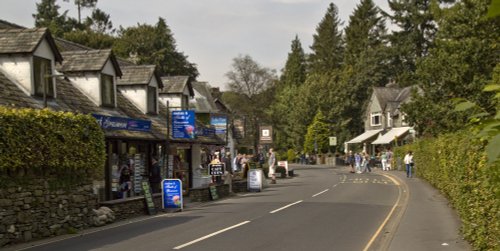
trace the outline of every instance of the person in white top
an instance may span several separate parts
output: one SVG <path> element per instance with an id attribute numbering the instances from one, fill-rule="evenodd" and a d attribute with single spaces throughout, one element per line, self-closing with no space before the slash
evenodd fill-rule
<path id="1" fill-rule="evenodd" d="M 404 158 L 404 162 L 406 166 L 406 173 L 408 178 L 411 178 L 412 176 L 412 169 L 414 164 L 413 160 L 413 156 L 412 151 L 408 151 Z"/>

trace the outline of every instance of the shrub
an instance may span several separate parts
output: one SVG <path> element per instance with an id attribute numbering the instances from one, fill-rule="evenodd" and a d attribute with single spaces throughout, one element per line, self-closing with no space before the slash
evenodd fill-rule
<path id="1" fill-rule="evenodd" d="M 41 110 L 25 109 L 16 109 L 0 107 L 0 156 L 0 172 L 9 172 L 23 170 L 32 172 L 65 174 L 77 179 L 79 175 L 93 176 L 96 178 L 101 175 L 105 160 L 105 145 L 104 134 L 92 116 L 62 112 L 56 112 L 45 109 Z"/>
<path id="2" fill-rule="evenodd" d="M 287 152 L 287 160 L 289 163 L 293 163 L 296 159 L 297 157 L 295 151 L 291 149 L 290 148 Z"/>
<path id="3" fill-rule="evenodd" d="M 414 154 L 415 168 L 417 175 L 425 179 L 442 192 L 457 210 L 462 220 L 462 229 L 464 236 L 473 246 L 477 250 L 498 250 L 500 246 L 500 201 L 495 192 L 500 186 L 498 179 L 493 179 L 492 170 L 498 170 L 499 166 L 498 162 L 488 166 L 483 143 L 466 130 L 458 133 L 448 134 L 436 138 L 420 140 L 413 144 L 395 149 L 396 156 L 402 158 L 407 150 L 412 150 Z"/>

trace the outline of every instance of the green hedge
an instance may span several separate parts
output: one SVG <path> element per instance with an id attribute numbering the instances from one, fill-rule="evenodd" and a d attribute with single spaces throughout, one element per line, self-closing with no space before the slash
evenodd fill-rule
<path id="1" fill-rule="evenodd" d="M 105 141 L 103 132 L 93 116 L 61 112 L 56 112 L 48 110 L 16 109 L 0 107 L 0 154 L 0 169 L 3 173 L 21 170 L 40 171 L 44 173 L 56 173 L 67 174 L 83 172 L 92 175 L 101 175 L 105 160 Z"/>
<path id="2" fill-rule="evenodd" d="M 500 188 L 500 184 L 495 177 L 500 166 L 497 161 L 495 165 L 488 166 L 485 155 L 484 144 L 467 131 L 444 135 L 437 138 L 420 140 L 413 144 L 397 148 L 395 153 L 397 157 L 404 158 L 405 151 L 412 150 L 414 154 L 416 175 L 425 179 L 445 194 L 451 203 L 457 210 L 462 221 L 462 231 L 466 239 L 471 243 L 475 250 L 500 250 L 500 198 L 496 195 Z"/>

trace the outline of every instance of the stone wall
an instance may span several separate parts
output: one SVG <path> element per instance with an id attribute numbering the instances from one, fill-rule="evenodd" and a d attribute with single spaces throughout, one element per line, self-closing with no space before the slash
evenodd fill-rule
<path id="1" fill-rule="evenodd" d="M 206 202 L 212 200 L 210 194 L 209 188 L 197 188 L 195 189 L 190 189 L 189 194 L 189 198 L 194 202 Z M 228 197 L 230 193 L 229 192 L 229 187 L 228 183 L 223 185 L 218 185 L 216 186 L 218 197 L 221 198 Z"/>
<path id="2" fill-rule="evenodd" d="M 49 184 L 58 180 L 54 177 L 50 177 L 40 178 L 35 177 L 22 179 L 22 185 L 11 182 L 4 182 L 0 188 L 0 247 L 13 244 L 75 232 L 92 226 L 92 211 L 98 207 L 97 197 L 93 192 L 93 187 L 91 182 L 88 184 L 80 184 L 72 186 L 71 190 L 57 189 L 51 189 Z"/>
<path id="3" fill-rule="evenodd" d="M 137 196 L 137 197 L 101 202 L 100 205 L 110 208 L 114 213 L 116 220 L 130 219 L 135 217 L 147 215 L 148 213 L 145 202 L 144 196 Z M 162 210 L 162 202 L 161 193 L 156 193 L 158 194 L 153 194 L 153 197 L 156 210 L 159 212 Z"/>

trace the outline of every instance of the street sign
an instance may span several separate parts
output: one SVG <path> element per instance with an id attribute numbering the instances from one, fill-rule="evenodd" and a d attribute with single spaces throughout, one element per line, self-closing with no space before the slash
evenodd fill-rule
<path id="1" fill-rule="evenodd" d="M 263 144 L 271 144 L 273 143 L 272 134 L 272 126 L 260 126 L 260 143 Z"/>
<path id="2" fill-rule="evenodd" d="M 162 182 L 162 204 L 164 209 L 168 208 L 179 209 L 182 211 L 183 207 L 182 181 L 179 179 L 164 179 Z"/>
<path id="3" fill-rule="evenodd" d="M 332 146 L 336 146 L 337 144 L 337 138 L 335 137 L 329 137 L 329 145 Z"/>

